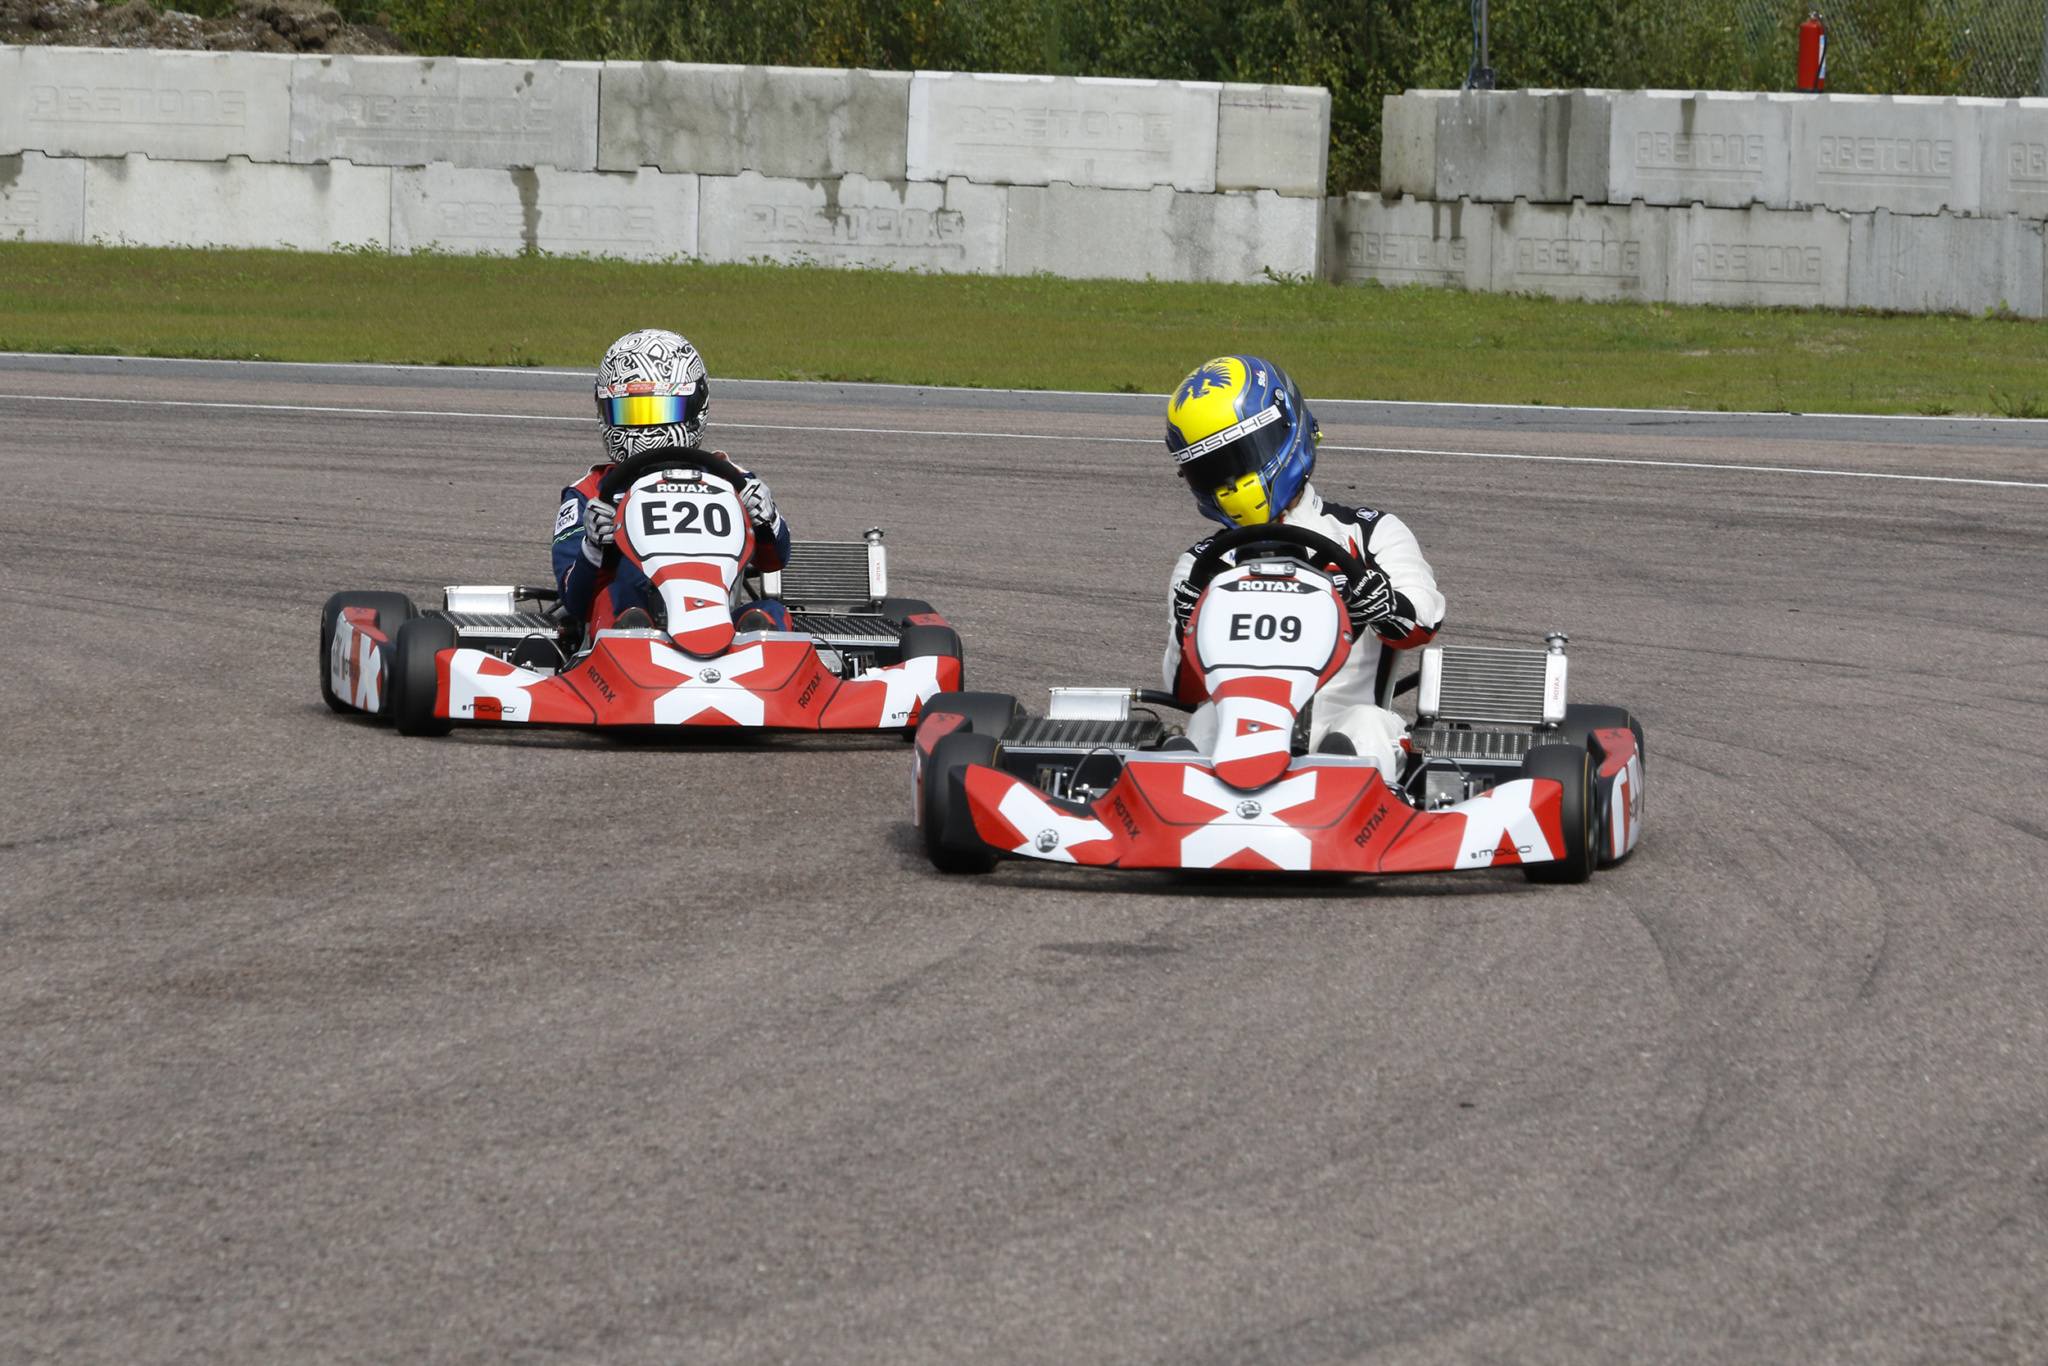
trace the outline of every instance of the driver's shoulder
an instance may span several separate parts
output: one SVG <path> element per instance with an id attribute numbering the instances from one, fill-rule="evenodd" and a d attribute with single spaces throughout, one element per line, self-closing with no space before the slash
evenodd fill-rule
<path id="1" fill-rule="evenodd" d="M 595 462 L 585 474 L 568 487 L 567 491 L 582 495 L 586 499 L 595 496 L 605 474 L 614 468 L 614 462 Z"/>
<path id="2" fill-rule="evenodd" d="M 1345 529 L 1358 527 L 1369 537 L 1373 529 L 1390 514 L 1380 509 L 1343 504 L 1329 499 L 1320 499 L 1319 515 Z"/>

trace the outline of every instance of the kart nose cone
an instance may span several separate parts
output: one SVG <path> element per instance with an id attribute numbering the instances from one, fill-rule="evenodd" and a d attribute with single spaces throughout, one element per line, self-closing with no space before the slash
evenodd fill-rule
<path id="1" fill-rule="evenodd" d="M 1213 753 L 1214 771 L 1221 781 L 1240 790 L 1260 789 L 1285 775 L 1291 759 L 1290 747 L 1295 718 L 1294 710 L 1273 698 L 1245 695 L 1216 697 L 1218 731 Z"/>

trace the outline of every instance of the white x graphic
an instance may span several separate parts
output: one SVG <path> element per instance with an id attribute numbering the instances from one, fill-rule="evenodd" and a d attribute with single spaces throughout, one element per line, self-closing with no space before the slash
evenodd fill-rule
<path id="1" fill-rule="evenodd" d="M 670 672 L 687 675 L 682 683 L 655 700 L 653 711 L 656 724 L 683 724 L 713 708 L 739 725 L 759 726 L 765 722 L 765 701 L 735 680 L 763 667 L 765 653 L 759 644 L 710 661 L 695 661 L 658 642 L 649 641 L 651 662 Z M 717 675 L 707 680 L 707 673 Z"/>
<path id="2" fill-rule="evenodd" d="M 1184 769 L 1184 794 L 1194 800 L 1222 809 L 1206 826 L 1184 837 L 1181 844 L 1181 867 L 1215 867 L 1238 852 L 1250 849 L 1283 869 L 1305 870 L 1311 868 L 1312 844 L 1307 834 L 1276 819 L 1274 814 L 1314 800 L 1318 774 L 1311 768 L 1256 792 L 1247 793 L 1228 787 L 1204 769 L 1188 764 Z"/>

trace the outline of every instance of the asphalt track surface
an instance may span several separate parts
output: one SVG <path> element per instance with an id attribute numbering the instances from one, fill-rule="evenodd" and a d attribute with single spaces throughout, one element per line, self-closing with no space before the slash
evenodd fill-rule
<path id="1" fill-rule="evenodd" d="M 2048 1356 L 2047 560 L 2048 436 L 2042 425 L 1327 405 L 1321 489 L 1398 510 L 1419 532 L 1453 604 L 1446 640 L 1503 644 L 1571 631 L 1576 697 L 1632 705 L 1649 733 L 1648 835 L 1633 860 L 1580 888 L 1533 887 L 1511 872 L 1306 884 L 1009 865 L 981 880 L 932 873 L 907 825 L 907 747 L 885 737 L 639 746 L 506 728 L 417 741 L 325 711 L 315 690 L 315 609 L 332 589 L 538 580 L 558 488 L 596 449 L 576 376 L 0 358 L 5 737 L 0 873 L 0 1360 L 83 1362 L 2031 1362 Z M 886 526 L 897 590 L 931 598 L 963 632 L 971 684 L 1042 701 L 1052 682 L 1151 683 L 1161 643 L 1165 570 L 1200 528 L 1157 448 L 1156 400 L 728 386 L 714 398 L 714 443 L 766 474 L 802 537 Z"/>

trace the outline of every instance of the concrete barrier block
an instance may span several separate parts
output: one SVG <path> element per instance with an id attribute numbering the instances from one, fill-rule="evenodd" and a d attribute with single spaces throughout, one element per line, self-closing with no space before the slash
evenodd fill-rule
<path id="1" fill-rule="evenodd" d="M 257 161 L 284 161 L 288 150 L 291 57 L 263 54 L 34 47 L 0 47 L 0 155 L 32 150 L 52 156 L 117 157 L 138 152 L 155 158 L 215 161 L 235 154 Z"/>
<path id="2" fill-rule="evenodd" d="M 1204 192 L 1215 189 L 1219 85 L 1211 83 L 1010 75 L 916 72 L 911 85 L 908 110 L 907 175 L 911 180 L 938 180 L 956 176 L 983 183 L 1039 185 L 1063 182 L 1076 187 L 1139 189 L 1161 186 Z"/>
<path id="3" fill-rule="evenodd" d="M 599 167 L 610 171 L 652 166 L 668 171 L 733 176 L 749 170 L 770 178 L 818 179 L 857 174 L 872 179 L 904 179 L 910 73 L 667 63 L 608 62 L 604 67 L 600 96 Z"/>
<path id="4" fill-rule="evenodd" d="M 1902 214 L 1975 213 L 1980 201 L 1984 102 L 1941 97 L 1824 95 L 1793 101 L 1789 202 L 1792 207 L 1819 206 L 1853 212 L 1870 212 L 1882 207 Z"/>
<path id="5" fill-rule="evenodd" d="M 1321 202 L 1264 191 L 1211 194 L 1178 193 L 1162 186 L 1146 191 L 1108 190 L 1057 183 L 1044 187 L 1011 188 L 1006 271 L 1014 276 L 1043 272 L 1070 278 L 1154 279 L 1196 282 L 1260 283 L 1270 279 L 1266 272 L 1292 277 L 1312 277 L 1317 273 Z"/>
<path id="6" fill-rule="evenodd" d="M 1660 301 L 1670 299 L 1671 210 L 1637 204 L 1624 206 L 1575 203 L 1568 207 L 1519 202 L 1496 206 L 1490 289 L 1502 292 L 1528 292 L 1573 299 Z"/>
<path id="7" fill-rule="evenodd" d="M 393 171 L 390 225 L 392 251 L 413 251 L 428 247 L 452 252 L 516 254 L 525 251 L 656 260 L 697 255 L 700 186 L 695 175 L 667 175 L 651 169 L 622 173 L 556 171 L 549 167 L 502 170 L 441 165 Z"/>
<path id="8" fill-rule="evenodd" d="M 763 260 L 843 266 L 888 267 L 934 271 L 1001 271 L 1005 255 L 1006 191 L 957 179 L 942 183 L 871 180 L 860 175 L 822 181 L 770 179 L 748 171 L 736 177 L 701 177 L 699 251 L 705 260 L 724 262 Z"/>
<path id="9" fill-rule="evenodd" d="M 1959 312 L 1975 315 L 2001 307 L 2026 317 L 2041 317 L 2044 312 L 2044 223 L 2012 216 L 1992 218 L 1951 215 L 1902 215 L 1880 210 L 1853 218 L 1850 228 L 1848 299 L 1849 306 L 1916 312 Z"/>
<path id="10" fill-rule="evenodd" d="M 1269 189 L 1286 196 L 1323 197 L 1326 188 L 1329 139 L 1330 93 L 1321 87 L 1224 84 L 1218 98 L 1217 147 L 1215 186 L 1221 190 Z"/>
<path id="11" fill-rule="evenodd" d="M 1982 112 L 1984 135 L 1981 168 L 1983 185 L 1978 212 L 1991 217 L 2011 213 L 2033 219 L 2048 219 L 2048 99 L 2026 98 L 1989 104 Z"/>
<path id="12" fill-rule="evenodd" d="M 1697 205 L 1685 210 L 1672 210 L 1671 302 L 1744 306 L 1846 307 L 1849 303 L 1850 219 L 1830 209 L 1776 210 L 1757 205 L 1745 210 L 1713 209 Z"/>
<path id="13" fill-rule="evenodd" d="M 418 166 L 444 161 L 458 167 L 505 168 L 551 166 L 561 170 L 592 170 L 596 167 L 599 63 L 398 57 L 307 56 L 295 59 L 291 87 L 290 159 L 303 164 L 345 159 L 357 165 Z"/>
<path id="14" fill-rule="evenodd" d="M 1457 91 L 1413 90 L 1400 95 L 1387 95 L 1383 101 L 1383 112 L 1380 193 L 1398 200 L 1403 194 L 1426 200 L 1437 199 L 1436 138 L 1439 100 L 1456 99 Z"/>
<path id="15" fill-rule="evenodd" d="M 1567 203 L 1576 197 L 1599 203 L 1607 198 L 1611 92 L 1591 90 L 1569 91 L 1523 90 L 1503 92 L 1461 91 L 1455 98 L 1436 102 L 1435 193 L 1439 199 L 1470 198 L 1485 202 Z"/>
<path id="16" fill-rule="evenodd" d="M 1467 201 L 1432 201 L 1357 192 L 1327 202 L 1323 256 L 1325 276 L 1337 283 L 1356 284 L 1374 281 L 1387 286 L 1422 285 L 1483 291 L 1491 287 L 1494 211 Z"/>
<path id="17" fill-rule="evenodd" d="M 1790 158 L 1792 105 L 1757 94 L 1720 92 L 1638 91 L 1613 96 L 1606 202 L 1624 204 L 1639 198 L 1652 205 L 1704 204 L 1710 207 L 1745 208 L 1754 203 L 1782 209 L 1790 205 Z"/>
<path id="18" fill-rule="evenodd" d="M 84 160 L 73 158 L 48 158 L 35 151 L 0 156 L 0 241 L 83 242 L 84 182 Z"/>
<path id="19" fill-rule="evenodd" d="M 357 167 L 342 161 L 313 166 L 254 164 L 239 157 L 220 162 L 156 161 L 137 154 L 123 158 L 89 160 L 85 166 L 83 228 L 87 240 L 147 246 L 216 246 L 326 250 L 338 245 L 388 247 L 392 173 L 385 167 Z"/>

